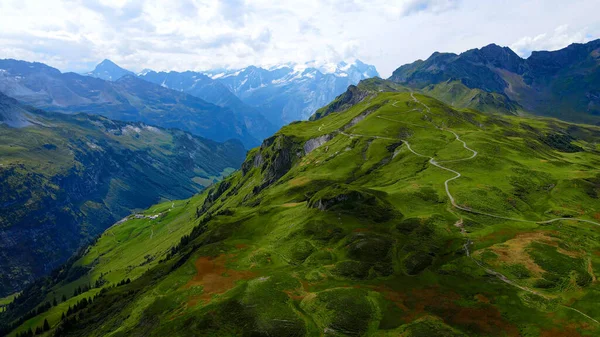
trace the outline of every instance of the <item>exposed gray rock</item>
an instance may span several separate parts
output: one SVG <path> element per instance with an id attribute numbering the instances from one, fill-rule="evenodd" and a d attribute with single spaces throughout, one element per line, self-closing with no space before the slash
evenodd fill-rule
<path id="1" fill-rule="evenodd" d="M 334 137 L 330 134 L 326 134 L 328 135 L 324 135 L 309 140 L 305 143 L 303 148 L 304 152 L 304 154 L 307 154 L 311 152 L 317 148 L 321 146 L 333 138 Z"/>

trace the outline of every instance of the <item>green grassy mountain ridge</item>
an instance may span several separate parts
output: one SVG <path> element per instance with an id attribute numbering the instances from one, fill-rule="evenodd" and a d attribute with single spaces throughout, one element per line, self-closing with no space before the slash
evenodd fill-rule
<path id="1" fill-rule="evenodd" d="M 45 335 L 72 336 L 320 336 L 595 336 L 600 330 L 600 312 L 597 308 L 600 222 L 599 127 L 456 108 L 432 98 L 377 79 L 352 88 L 307 122 L 292 123 L 251 151 L 239 170 L 221 182 L 189 200 L 159 205 L 112 227 L 74 261 L 17 298 L 1 318 L 4 324 L 13 324 L 12 336 L 40 326 L 47 319 L 51 328 Z M 43 306 L 64 295 L 57 305 Z"/>
<path id="2" fill-rule="evenodd" d="M 409 86 L 378 78 L 373 78 L 360 81 L 356 86 L 350 86 L 347 91 L 339 96 L 329 104 L 318 110 L 311 116 L 310 120 L 316 120 L 332 112 L 340 112 L 366 99 L 370 99 L 381 92 L 409 92 L 413 91 L 428 95 L 436 98 L 455 108 L 462 109 L 471 109 L 487 113 L 499 113 L 513 115 L 525 115 L 527 114 L 520 105 L 509 99 L 506 95 L 491 92 L 487 92 L 480 89 L 472 89 L 457 81 L 449 81 L 433 85 L 429 85 L 420 89 L 413 89 Z"/>
<path id="3" fill-rule="evenodd" d="M 158 128 L 141 123 L 112 121 L 104 117 L 82 114 L 68 115 L 43 111 L 21 105 L 15 100 L 0 93 L 0 228 L 2 232 L 0 240 L 0 296 L 5 296 L 21 289 L 36 278 L 47 274 L 66 260 L 78 247 L 101 233 L 109 226 L 135 209 L 141 209 L 165 199 L 179 199 L 189 197 L 217 181 L 240 164 L 246 151 L 238 140 L 220 143 L 198 137 L 179 130 Z"/>
<path id="4" fill-rule="evenodd" d="M 509 48 L 492 44 L 479 49 L 472 49 L 460 54 L 436 52 L 427 59 L 404 65 L 395 70 L 389 79 L 394 82 L 414 88 L 427 88 L 431 95 L 450 104 L 454 103 L 456 85 L 448 86 L 448 83 L 458 82 L 470 89 L 476 89 L 495 95 L 500 101 L 511 101 L 507 105 L 513 107 L 512 111 L 522 110 L 538 115 L 555 117 L 569 121 L 596 124 L 600 123 L 600 76 L 600 39 L 583 44 L 572 44 L 565 48 L 555 51 L 535 51 L 526 59 L 521 58 Z M 456 106 L 463 107 L 463 103 Z"/>

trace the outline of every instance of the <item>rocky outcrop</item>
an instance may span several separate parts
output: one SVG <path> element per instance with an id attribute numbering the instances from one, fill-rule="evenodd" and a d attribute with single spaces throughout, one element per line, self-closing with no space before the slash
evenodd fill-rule
<path id="1" fill-rule="evenodd" d="M 333 138 L 332 134 L 328 134 L 322 136 L 311 139 L 306 142 L 303 147 L 304 153 L 305 155 L 311 152 L 317 148 L 321 146 Z"/>
<path id="2" fill-rule="evenodd" d="M 263 180 L 260 189 L 263 189 L 276 181 L 287 173 L 291 168 L 295 159 L 300 157 L 301 153 L 297 151 L 297 145 L 290 137 L 283 135 L 276 135 L 266 140 L 264 144 L 270 144 L 263 151 L 263 147 L 261 145 L 261 153 L 264 157 L 264 161 L 260 167 L 263 174 Z"/>
<path id="3" fill-rule="evenodd" d="M 261 183 L 253 188 L 252 196 L 274 183 L 286 174 L 292 168 L 294 163 L 303 155 L 303 148 L 298 141 L 289 136 L 281 134 L 277 134 L 264 140 L 260 148 L 252 151 L 242 165 L 242 175 L 245 176 L 255 169 L 260 171 L 262 178 Z M 308 148 L 315 146 L 309 144 Z M 314 144 L 320 142 L 316 140 Z M 247 195 L 247 199 L 251 197 Z"/>
<path id="4" fill-rule="evenodd" d="M 197 215 L 198 217 L 205 212 L 216 202 L 218 198 L 222 196 L 224 192 L 228 190 L 231 185 L 230 181 L 226 180 L 219 183 L 209 191 L 205 200 L 201 208 L 197 209 Z"/>
<path id="5" fill-rule="evenodd" d="M 334 112 L 340 112 L 345 110 L 362 101 L 371 94 L 371 92 L 354 85 L 350 85 L 346 91 L 335 99 L 335 100 L 326 106 L 316 111 L 310 118 L 312 121 L 320 119 Z"/>

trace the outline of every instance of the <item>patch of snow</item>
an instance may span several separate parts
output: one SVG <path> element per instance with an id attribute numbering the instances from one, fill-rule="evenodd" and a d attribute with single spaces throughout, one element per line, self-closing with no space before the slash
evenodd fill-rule
<path id="1" fill-rule="evenodd" d="M 225 70 L 225 72 L 221 71 L 209 71 L 201 72 L 205 75 L 213 79 L 223 78 L 232 77 L 238 76 L 241 72 L 245 70 L 245 67 L 244 69 L 234 70 Z"/>
<path id="2" fill-rule="evenodd" d="M 142 131 L 139 127 L 130 125 L 128 125 L 121 129 L 123 134 L 128 134 L 134 132 L 138 134 Z"/>
<path id="3" fill-rule="evenodd" d="M 269 86 L 266 84 L 262 83 L 260 86 L 256 87 L 251 87 L 246 90 L 246 92 L 250 92 Z M 238 130 L 238 134 L 241 134 L 241 130 Z"/>
<path id="4" fill-rule="evenodd" d="M 297 73 L 298 72 L 302 72 L 308 68 L 309 68 L 308 64 L 295 64 L 292 69 L 293 69 L 293 71 Z"/>
<path id="5" fill-rule="evenodd" d="M 267 69 L 267 70 L 272 71 L 287 68 L 293 68 L 294 64 L 292 63 L 284 63 L 286 64 L 281 64 L 272 66 Z"/>
<path id="6" fill-rule="evenodd" d="M 340 64 L 338 64 L 338 68 L 339 70 L 344 72 L 349 70 L 355 64 L 348 64 L 344 62 L 340 62 Z"/>
<path id="7" fill-rule="evenodd" d="M 326 63 L 320 67 L 320 69 L 323 73 L 328 74 L 335 73 L 338 69 L 338 68 L 337 64 L 330 63 Z"/>
<path id="8" fill-rule="evenodd" d="M 153 70 L 151 69 L 146 68 L 141 71 L 141 72 L 136 75 L 140 76 L 144 76 L 151 72 L 153 72 Z"/>
<path id="9" fill-rule="evenodd" d="M 163 132 L 159 129 L 153 126 L 145 125 L 143 127 L 145 130 L 157 133 L 161 133 Z"/>
<path id="10" fill-rule="evenodd" d="M 315 76 L 314 72 L 312 72 L 304 74 L 304 78 L 305 77 L 313 79 L 315 78 Z"/>
<path id="11" fill-rule="evenodd" d="M 92 149 L 101 149 L 99 150 L 103 149 L 99 146 L 95 144 L 90 142 L 86 142 L 87 146 L 91 148 Z"/>

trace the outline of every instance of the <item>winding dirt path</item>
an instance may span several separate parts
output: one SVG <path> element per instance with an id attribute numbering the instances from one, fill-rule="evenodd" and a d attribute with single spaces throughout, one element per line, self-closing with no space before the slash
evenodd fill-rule
<path id="1" fill-rule="evenodd" d="M 589 223 L 600 227 L 600 223 L 585 219 L 571 218 L 557 218 L 541 221 L 528 220 L 509 217 L 493 214 L 458 205 L 451 193 L 449 189 L 448 183 L 461 177 L 461 173 L 441 165 L 439 163 L 446 163 L 457 162 L 474 159 L 478 154 L 478 152 L 468 147 L 466 143 L 453 131 L 448 129 L 440 128 L 436 126 L 437 129 L 449 132 L 455 136 L 456 140 L 462 143 L 464 148 L 473 153 L 470 157 L 443 161 L 437 161 L 432 157 L 430 157 L 429 163 L 437 167 L 455 174 L 455 176 L 449 179 L 444 182 L 446 193 L 451 202 L 452 206 L 458 209 L 472 213 L 502 219 L 514 221 L 525 222 L 540 224 L 546 224 L 562 220 L 568 220 Z M 411 96 L 414 101 L 424 106 L 429 113 L 431 111 L 428 106 L 417 99 L 411 91 Z M 411 152 L 415 153 L 410 147 Z M 420 156 L 424 157 L 426 156 L 420 155 Z"/>
<path id="2" fill-rule="evenodd" d="M 474 159 L 478 154 L 478 152 L 468 147 L 465 141 L 461 140 L 459 136 L 454 131 L 439 127 L 434 124 L 435 129 L 449 132 L 453 134 L 456 140 L 462 143 L 464 148 L 472 153 L 469 157 L 443 161 L 436 161 L 434 157 L 424 155 L 417 152 L 411 147 L 409 142 L 403 139 L 377 136 L 357 134 L 351 134 L 340 131 L 340 133 L 349 137 L 362 137 L 384 139 L 397 141 L 400 140 L 406 145 L 408 150 L 417 156 L 430 159 L 427 161 L 434 166 L 454 174 L 455 176 L 444 181 L 445 191 L 453 207 L 460 210 L 475 214 L 501 219 L 513 221 L 541 224 L 546 224 L 563 220 L 578 221 L 600 226 L 600 223 L 589 220 L 574 218 L 557 218 L 541 221 L 528 220 L 502 216 L 481 211 L 459 205 L 450 191 L 448 183 L 463 176 L 460 172 L 441 165 L 440 163 L 450 163 L 464 161 Z M 547 299 L 550 297 L 527 287 L 522 286 L 511 280 L 501 273 L 487 267 L 483 263 L 471 256 L 469 247 L 472 243 L 463 225 L 463 220 L 461 217 L 454 225 L 460 229 L 461 233 L 466 240 L 465 244 L 463 245 L 466 255 L 487 273 L 495 276 L 500 280 L 510 285 L 519 289 Z M 600 322 L 586 314 L 574 308 L 562 304 L 559 306 L 575 312 L 600 325 Z M 417 99 L 412 92 L 410 94 L 414 102 L 423 106 L 428 113 L 431 112 L 430 108 L 425 104 Z M 409 124 L 420 127 L 426 128 L 428 127 L 407 122 L 399 121 L 379 116 L 376 116 L 379 118 L 400 123 Z M 396 107 L 396 101 L 392 106 Z"/>

